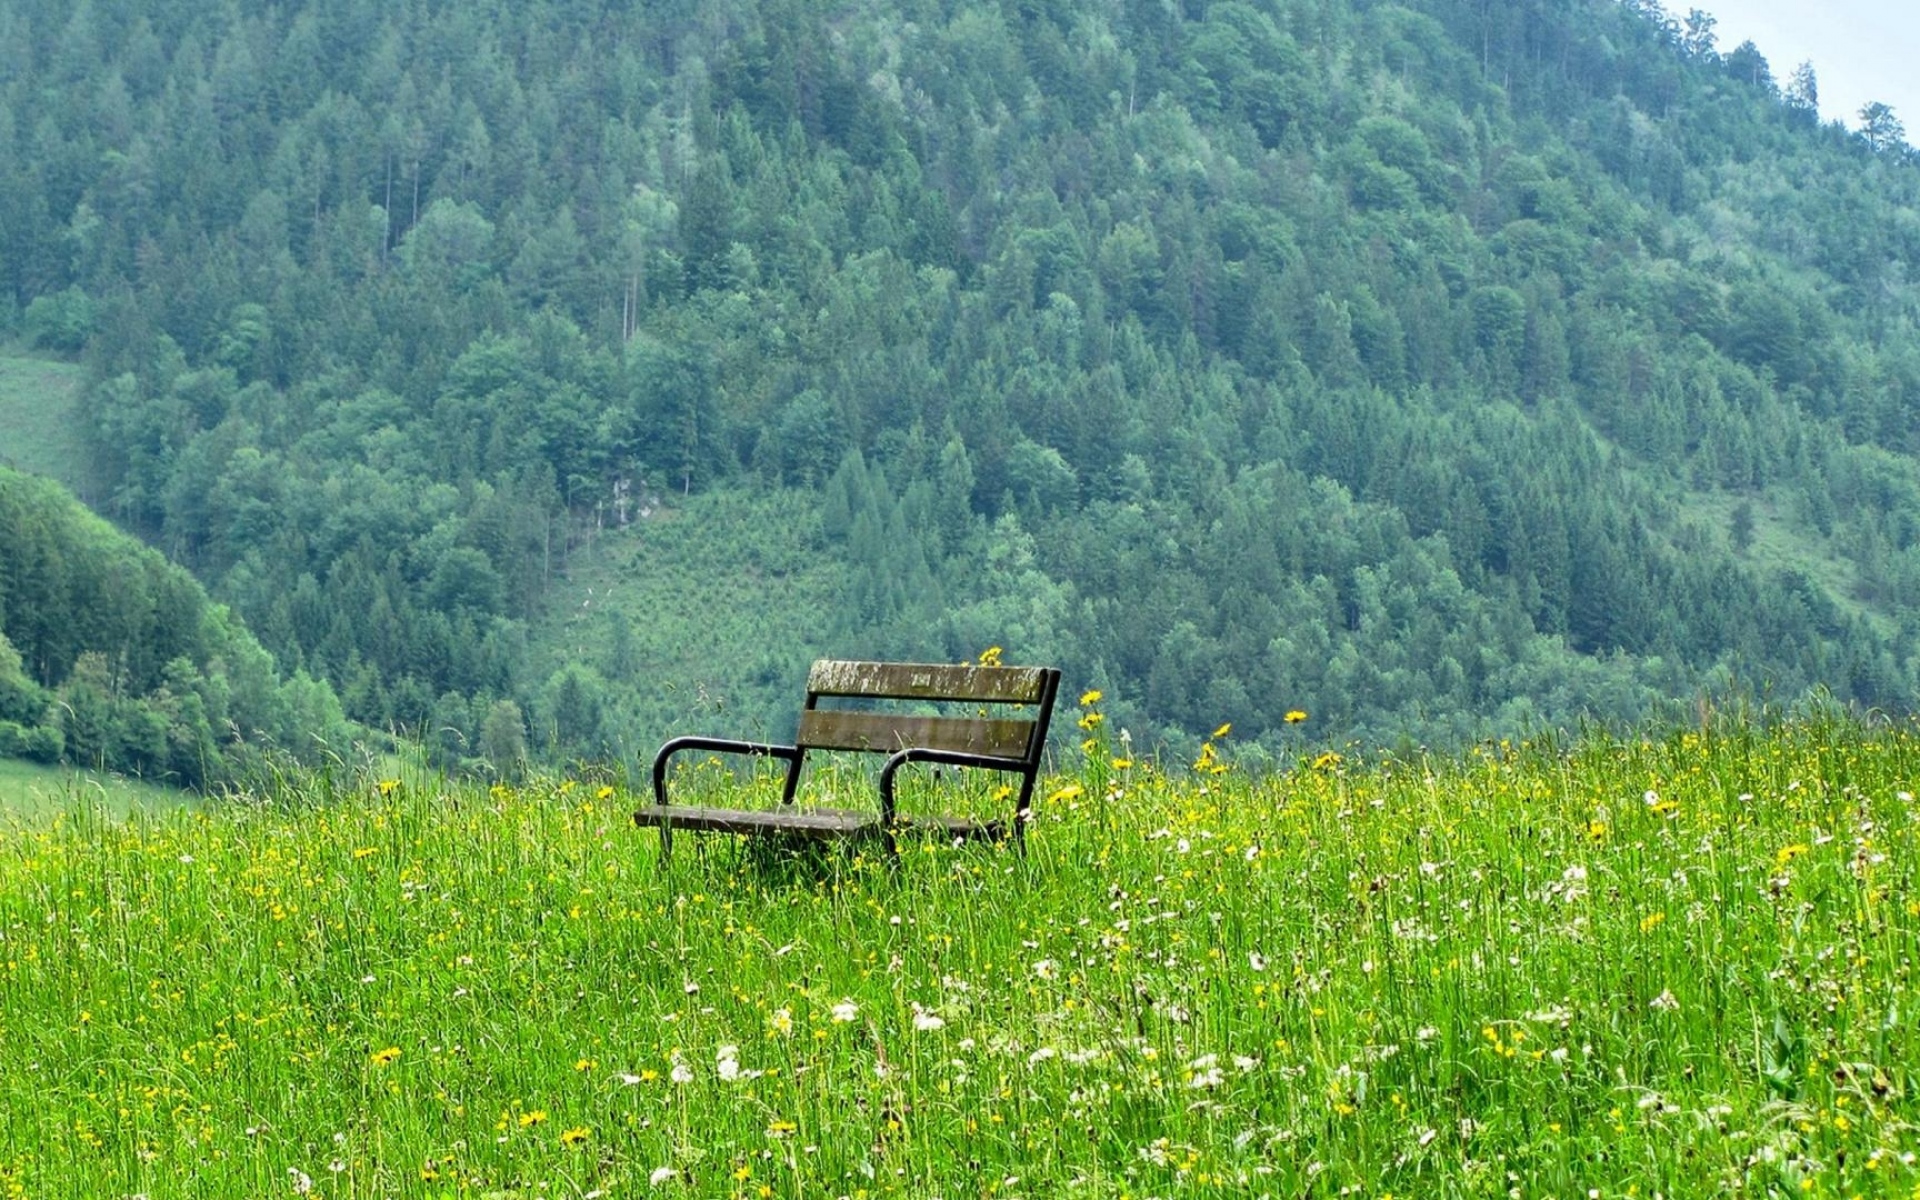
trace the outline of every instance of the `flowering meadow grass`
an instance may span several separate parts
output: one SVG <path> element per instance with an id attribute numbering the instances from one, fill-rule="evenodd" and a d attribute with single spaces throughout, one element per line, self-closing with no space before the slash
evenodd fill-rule
<path id="1" fill-rule="evenodd" d="M 1239 777 L 1226 740 L 1170 775 L 1098 757 L 1045 786 L 1023 857 L 1007 849 L 907 843 L 896 867 L 872 851 L 790 856 L 682 835 L 669 868 L 627 818 L 634 796 L 586 781 L 489 789 L 418 779 L 309 784 L 200 812 L 17 818 L 0 833 L 0 1196 L 984 1196 L 1913 1195 L 1920 1180 L 1912 1063 L 1920 1062 L 1920 1017 L 1908 978 L 1920 946 L 1916 789 L 1920 733 L 1823 720 L 1764 730 L 1733 725 L 1654 738 L 1490 746 L 1458 757 L 1312 762 L 1260 781 Z M 827 786 L 871 793 L 870 778 L 848 775 Z"/>

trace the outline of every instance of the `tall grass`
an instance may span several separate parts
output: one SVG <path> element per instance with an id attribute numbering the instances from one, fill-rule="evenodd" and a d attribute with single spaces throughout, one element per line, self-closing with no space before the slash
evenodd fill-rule
<path id="1" fill-rule="evenodd" d="M 1824 721 L 1770 730 L 1730 727 L 1654 738 L 1488 746 L 1457 758 L 1310 765 L 1256 782 L 1228 770 L 1165 774 L 1110 758 L 1045 787 L 1026 853 L 908 843 L 896 867 L 863 850 L 788 858 L 683 836 L 669 865 L 625 819 L 634 797 L 574 781 L 488 791 L 424 778 L 308 787 L 200 813 L 65 816 L 13 826 L 0 844 L 0 1196 L 942 1196 L 1911 1194 L 1919 1182 L 1911 1064 L 1920 1060 L 1911 972 L 1919 952 L 1914 733 Z"/>

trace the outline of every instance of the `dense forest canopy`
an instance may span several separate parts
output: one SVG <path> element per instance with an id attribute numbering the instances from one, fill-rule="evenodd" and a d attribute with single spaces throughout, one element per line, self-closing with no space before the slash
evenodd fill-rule
<path id="1" fill-rule="evenodd" d="M 86 364 L 91 468 L 110 515 L 198 573 L 286 665 L 335 682 L 351 718 L 423 734 L 455 762 L 528 727 L 538 750 L 567 757 L 631 749 L 708 689 L 773 722 L 813 651 L 957 659 L 993 643 L 1104 688 L 1143 737 L 1232 723 L 1248 742 L 1285 746 L 1284 713 L 1310 709 L 1317 736 L 1452 738 L 1589 713 L 1631 718 L 1662 699 L 1727 685 L 1911 709 L 1920 679 L 1920 344 L 1915 341 L 1918 172 L 1890 110 L 1856 134 L 1817 120 L 1817 81 L 1645 0 L 975 0 L 440 3 L 0 2 L 0 327 Z M 565 608 L 554 599 L 612 556 L 642 576 L 703 522 L 755 565 L 763 606 L 804 577 L 805 635 L 776 639 L 714 613 Z M 763 644 L 749 678 L 714 678 L 699 639 L 715 622 Z"/>

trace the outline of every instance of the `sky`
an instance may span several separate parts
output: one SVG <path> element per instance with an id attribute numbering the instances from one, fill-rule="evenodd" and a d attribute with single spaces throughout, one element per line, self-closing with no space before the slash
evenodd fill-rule
<path id="1" fill-rule="evenodd" d="M 1812 61 L 1816 74 L 1823 119 L 1840 119 L 1850 128 L 1858 128 L 1858 110 L 1874 100 L 1891 106 L 1907 129 L 1909 143 L 1920 142 L 1920 11 L 1917 0 L 1667 0 L 1667 10 L 1682 21 L 1689 8 L 1698 7 L 1717 18 L 1718 47 L 1724 55 L 1745 40 L 1753 40 L 1767 60 L 1777 81 L 1783 86 L 1798 63 Z"/>

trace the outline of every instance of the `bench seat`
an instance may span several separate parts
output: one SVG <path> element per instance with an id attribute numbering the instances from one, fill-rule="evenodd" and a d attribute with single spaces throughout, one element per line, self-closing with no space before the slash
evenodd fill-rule
<path id="1" fill-rule="evenodd" d="M 633 813 L 635 825 L 659 829 L 663 856 L 669 853 L 674 831 L 840 838 L 876 834 L 897 854 L 896 831 L 918 831 L 949 840 L 1011 837 L 1021 844 L 1060 677 L 1058 669 L 982 665 L 901 664 L 824 660 L 813 665 L 794 743 L 784 745 L 702 737 L 677 737 L 662 745 L 652 764 L 653 803 Z M 981 820 L 933 815 L 898 816 L 894 800 L 897 771 L 914 764 L 1003 771 L 1020 777 L 1012 820 Z M 767 810 L 671 804 L 668 793 L 669 765 L 674 756 L 687 751 L 774 758 L 787 763 L 780 805 Z M 819 751 L 870 752 L 889 756 L 880 773 L 878 811 L 798 807 L 794 802 L 807 755 Z M 973 711 L 967 716 L 882 711 L 875 704 L 904 700 L 920 706 L 965 705 Z M 1031 710 L 1023 718 L 988 714 L 988 707 Z"/>

